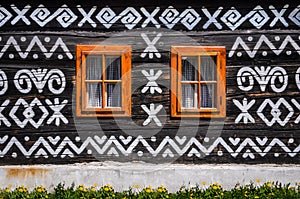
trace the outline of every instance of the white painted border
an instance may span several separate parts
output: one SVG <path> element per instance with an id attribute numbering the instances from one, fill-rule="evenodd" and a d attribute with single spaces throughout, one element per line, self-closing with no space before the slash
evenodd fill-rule
<path id="1" fill-rule="evenodd" d="M 158 165 L 142 163 L 143 162 L 127 163 L 106 162 L 104 163 L 89 163 L 66 165 L 45 165 L 23 166 L 0 166 L 0 187 L 6 187 L 9 183 L 13 186 L 23 185 L 33 187 L 36 185 L 43 185 L 52 190 L 58 183 L 65 183 L 66 186 L 70 186 L 73 182 L 76 185 L 83 184 L 87 186 L 92 186 L 95 182 L 99 186 L 109 184 L 113 186 L 116 191 L 125 190 L 137 184 L 141 187 L 150 185 L 156 187 L 160 185 L 165 185 L 170 192 L 175 192 L 182 186 L 192 187 L 198 184 L 203 187 L 207 186 L 211 183 L 219 183 L 226 189 L 234 187 L 235 183 L 246 184 L 253 182 L 258 186 L 267 181 L 277 181 L 285 184 L 289 183 L 294 184 L 300 182 L 300 165 L 243 165 L 236 164 L 234 165 L 210 165 L 206 164 L 202 165 L 162 164 Z M 202 182 L 206 182 L 206 185 L 202 185 Z M 260 184 L 255 181 L 260 180 Z"/>

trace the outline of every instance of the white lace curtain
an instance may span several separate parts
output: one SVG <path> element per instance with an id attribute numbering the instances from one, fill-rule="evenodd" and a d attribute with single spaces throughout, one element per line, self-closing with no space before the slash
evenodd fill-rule
<path id="1" fill-rule="evenodd" d="M 182 64 L 182 80 L 190 83 L 181 83 L 182 91 L 182 96 L 181 104 L 182 108 L 198 108 L 198 97 L 199 99 L 198 83 L 200 80 L 200 107 L 206 108 L 210 108 L 215 107 L 214 103 L 215 95 L 215 84 L 209 83 L 215 81 L 216 81 L 216 66 L 215 61 L 212 57 L 208 56 L 200 56 L 200 72 L 201 76 L 199 81 L 198 66 L 198 57 L 183 57 Z"/>
<path id="2" fill-rule="evenodd" d="M 86 80 L 101 80 L 101 82 L 95 83 L 87 83 L 88 105 L 90 107 L 102 107 L 102 100 L 106 100 L 106 107 L 121 107 L 121 83 L 110 82 L 110 83 L 105 82 L 105 80 L 121 80 L 121 70 L 120 57 L 110 56 L 105 56 L 105 68 L 104 66 L 105 71 L 104 80 L 102 75 L 103 67 L 103 60 L 102 62 L 103 57 L 102 55 L 98 56 L 91 55 L 93 56 L 87 56 L 86 61 Z M 104 83 L 105 89 L 106 97 L 103 97 L 102 88 Z"/>

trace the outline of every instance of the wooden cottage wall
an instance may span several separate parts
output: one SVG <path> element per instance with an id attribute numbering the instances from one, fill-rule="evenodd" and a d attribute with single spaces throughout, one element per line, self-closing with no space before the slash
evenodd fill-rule
<path id="1" fill-rule="evenodd" d="M 225 1 L 196 1 L 176 3 L 157 3 L 150 1 L 126 1 L 121 4 L 108 1 L 65 1 L 56 2 L 40 0 L 41 1 L 3 1 L 0 6 L 0 164 L 69 163 L 91 161 L 129 161 L 138 160 L 156 163 L 174 162 L 185 163 L 299 163 L 300 81 L 300 6 L 297 1 L 263 2 Z M 75 48 L 77 44 L 96 44 L 124 44 L 132 46 L 132 118 L 79 118 L 74 116 L 75 98 L 76 53 Z M 225 46 L 227 54 L 226 61 L 227 112 L 225 119 L 175 119 L 170 117 L 170 47 L 176 45 L 192 45 Z M 145 76 L 145 72 L 150 74 L 152 69 L 157 76 L 155 81 L 159 85 L 152 94 L 149 88 L 142 92 L 149 81 Z M 162 104 L 162 109 L 154 115 L 158 120 L 149 117 L 149 112 L 154 112 Z M 151 46 L 158 51 L 149 50 Z M 145 125 L 147 118 L 151 122 Z M 154 104 L 154 109 L 149 108 Z"/>

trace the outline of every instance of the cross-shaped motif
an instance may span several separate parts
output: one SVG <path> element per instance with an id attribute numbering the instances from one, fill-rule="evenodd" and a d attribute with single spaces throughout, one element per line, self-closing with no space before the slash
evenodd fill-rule
<path id="1" fill-rule="evenodd" d="M 159 105 L 155 108 L 154 104 L 152 102 L 150 105 L 150 109 L 145 105 L 141 105 L 141 106 L 143 109 L 149 116 L 143 123 L 143 127 L 144 126 L 148 125 L 151 121 L 152 119 L 157 125 L 158 126 L 162 126 L 162 125 L 160 121 L 157 117 L 156 115 L 163 107 L 163 105 Z"/>
<path id="2" fill-rule="evenodd" d="M 143 58 L 145 58 L 147 54 L 149 54 L 149 58 L 152 59 L 153 59 L 153 54 L 155 54 L 157 58 L 161 58 L 161 54 L 158 51 L 154 45 L 155 45 L 162 35 L 161 33 L 158 33 L 155 38 L 151 41 L 150 41 L 148 37 L 145 33 L 141 33 L 141 36 L 144 40 L 148 46 L 147 47 L 140 56 Z"/>
<path id="3" fill-rule="evenodd" d="M 142 90 L 141 92 L 143 93 L 147 92 L 148 89 L 150 89 L 150 93 L 153 94 L 154 94 L 156 90 L 158 93 L 162 93 L 162 90 L 155 81 L 156 80 L 159 78 L 162 73 L 162 71 L 160 70 L 157 71 L 155 75 L 154 74 L 154 70 L 152 69 L 150 69 L 150 73 L 149 74 L 146 70 L 142 70 L 143 75 L 150 81 L 146 84 L 146 85 Z"/>

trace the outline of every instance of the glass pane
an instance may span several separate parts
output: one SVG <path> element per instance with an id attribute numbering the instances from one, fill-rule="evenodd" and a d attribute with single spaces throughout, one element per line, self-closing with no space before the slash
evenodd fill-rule
<path id="1" fill-rule="evenodd" d="M 109 80 L 120 80 L 121 78 L 121 60 L 119 56 L 106 56 L 106 79 Z"/>
<path id="2" fill-rule="evenodd" d="M 198 85 L 196 84 L 182 84 L 182 95 L 181 104 L 182 108 L 197 108 L 198 96 Z"/>
<path id="3" fill-rule="evenodd" d="M 107 107 L 121 107 L 121 84 L 119 83 L 108 83 L 107 85 L 106 83 L 107 95 Z"/>
<path id="4" fill-rule="evenodd" d="M 212 84 L 202 84 L 201 87 L 201 107 L 204 108 L 216 108 L 215 105 L 215 101 L 216 93 L 215 88 L 216 90 L 216 85 Z"/>
<path id="5" fill-rule="evenodd" d="M 201 66 L 200 67 L 201 77 L 201 81 L 216 81 L 216 56 L 201 56 L 200 59 Z"/>
<path id="6" fill-rule="evenodd" d="M 197 70 L 198 66 L 198 57 L 182 57 L 182 81 L 198 81 L 198 74 Z"/>
<path id="7" fill-rule="evenodd" d="M 87 106 L 90 107 L 102 107 L 102 85 L 98 83 L 87 83 Z"/>
<path id="8" fill-rule="evenodd" d="M 86 56 L 86 79 L 89 80 L 101 80 L 102 72 L 102 58 L 101 54 L 100 56 L 93 55 L 90 55 Z"/>

